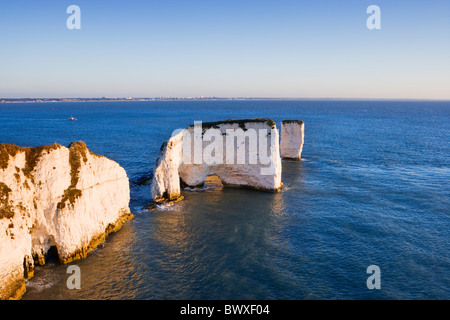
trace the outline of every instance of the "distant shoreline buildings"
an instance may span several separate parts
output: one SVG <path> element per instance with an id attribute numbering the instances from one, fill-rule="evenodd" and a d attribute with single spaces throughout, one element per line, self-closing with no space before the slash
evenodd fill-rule
<path id="1" fill-rule="evenodd" d="M 105 97 L 93 98 L 0 98 L 0 103 L 28 103 L 51 102 L 84 102 L 117 101 L 187 101 L 192 100 L 196 101 L 201 100 L 246 100 L 269 99 L 278 99 L 276 98 L 251 98 L 247 97 L 237 98 L 206 97 L 201 96 L 202 97 L 159 97 L 151 98 L 125 97 L 109 98 Z"/>
<path id="2" fill-rule="evenodd" d="M 409 99 L 391 98 L 393 99 L 385 98 L 311 98 L 304 98 L 268 97 L 207 97 L 201 96 L 199 97 L 159 97 L 149 98 L 129 97 L 123 98 L 125 97 L 110 98 L 106 97 L 90 98 L 0 98 L 0 103 L 35 103 L 46 102 L 44 103 L 53 102 L 98 102 L 121 101 L 228 101 L 251 100 L 316 100 L 320 101 L 329 100 L 354 101 L 429 101 L 450 101 L 450 100 L 434 99 Z"/>

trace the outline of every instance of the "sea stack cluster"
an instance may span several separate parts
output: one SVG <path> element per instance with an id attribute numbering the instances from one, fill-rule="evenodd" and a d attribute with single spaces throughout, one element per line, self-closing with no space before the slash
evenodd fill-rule
<path id="1" fill-rule="evenodd" d="M 244 187 L 265 191 L 278 191 L 282 187 L 281 176 L 282 168 L 281 159 L 301 160 L 304 137 L 304 125 L 303 121 L 294 120 L 282 121 L 282 127 L 281 143 L 276 123 L 269 119 L 247 119 L 243 120 L 228 120 L 210 123 L 203 123 L 196 134 L 195 125 L 175 131 L 171 138 L 163 144 L 155 165 L 151 191 L 154 204 L 177 201 L 181 199 L 181 187 L 198 187 L 203 185 L 208 176 L 217 176 L 225 186 Z M 239 161 L 239 151 L 245 161 Z M 221 154 L 216 158 L 218 149 Z M 196 143 L 199 150 L 195 151 Z M 214 141 L 215 147 L 211 148 Z M 199 142 L 195 143 L 198 137 Z M 209 160 L 205 159 L 206 155 Z"/>
<path id="2" fill-rule="evenodd" d="M 63 263 L 86 257 L 87 253 L 104 241 L 106 235 L 119 229 L 125 221 L 133 217 L 129 208 L 130 195 L 129 182 L 126 172 L 118 163 L 89 151 L 83 142 L 74 142 L 68 148 L 57 144 L 32 148 L 25 148 L 9 144 L 0 144 L 0 299 L 19 299 L 26 290 L 25 281 L 34 275 L 34 265 L 43 265 L 51 251 Z M 163 144 L 155 164 L 151 188 L 153 206 L 162 202 L 175 202 L 182 199 L 181 191 L 183 187 L 196 187 L 211 183 L 219 187 L 242 187 L 274 192 L 281 189 L 282 159 L 300 160 L 304 141 L 304 121 L 290 120 L 281 122 L 281 139 L 275 122 L 269 119 L 245 119 L 196 124 L 184 129 L 176 130 L 170 139 Z"/>

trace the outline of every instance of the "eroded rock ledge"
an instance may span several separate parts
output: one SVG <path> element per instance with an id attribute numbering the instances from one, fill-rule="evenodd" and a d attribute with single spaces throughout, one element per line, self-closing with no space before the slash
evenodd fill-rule
<path id="1" fill-rule="evenodd" d="M 46 256 L 51 247 L 56 249 L 60 262 L 66 263 L 86 256 L 88 252 L 102 242 L 106 235 L 119 229 L 125 221 L 132 218 L 128 205 L 130 198 L 129 183 L 125 170 L 115 162 L 105 157 L 91 153 L 83 142 L 74 142 L 67 148 L 57 144 L 32 148 L 24 148 L 9 144 L 0 144 L 0 299 L 20 298 L 25 291 L 25 279 L 32 277 L 35 264 L 45 264 Z"/>

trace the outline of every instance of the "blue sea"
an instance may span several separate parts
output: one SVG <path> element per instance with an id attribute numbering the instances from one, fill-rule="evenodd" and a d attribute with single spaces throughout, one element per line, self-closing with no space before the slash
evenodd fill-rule
<path id="1" fill-rule="evenodd" d="M 65 145 L 77 140 L 83 140 L 92 152 L 110 157 L 125 168 L 130 179 L 131 193 L 130 208 L 136 217 L 120 230 L 109 236 L 103 245 L 89 253 L 87 259 L 71 262 L 81 269 L 81 290 L 69 290 L 66 285 L 68 266 L 50 261 L 47 265 L 36 267 L 35 277 L 27 282 L 27 292 L 22 299 L 391 299 L 450 299 L 450 102 L 420 101 L 247 100 L 243 101 L 185 101 L 30 103 L 0 104 L 0 141 L 25 146 L 37 146 L 56 142 Z M 257 117 L 274 119 L 279 127 L 281 120 L 298 119 L 305 121 L 305 142 L 301 162 L 283 161 L 283 190 L 277 194 L 241 189 L 227 189 L 211 192 L 184 192 L 185 201 L 153 211 L 143 209 L 150 201 L 149 179 L 162 142 L 170 137 L 173 130 L 191 125 L 196 121 L 214 121 Z M 369 265 L 377 265 L 381 272 L 381 289 L 369 290 L 366 284 Z M 76 117 L 79 121 L 67 121 L 70 116 Z"/>

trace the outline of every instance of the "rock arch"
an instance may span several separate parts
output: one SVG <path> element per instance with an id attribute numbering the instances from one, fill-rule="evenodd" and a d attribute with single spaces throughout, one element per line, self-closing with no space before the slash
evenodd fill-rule
<path id="1" fill-rule="evenodd" d="M 170 139 L 162 145 L 159 156 L 156 160 L 151 188 L 152 200 L 156 203 L 167 201 L 176 201 L 181 199 L 181 185 L 185 186 L 194 187 L 203 185 L 208 176 L 215 175 L 220 179 L 224 186 L 245 187 L 265 191 L 278 191 L 282 188 L 281 175 L 281 161 L 279 135 L 275 122 L 269 119 L 244 119 L 195 124 L 184 129 L 176 130 Z M 290 130 L 288 134 L 298 134 L 301 130 Z M 303 137 L 298 137 L 297 140 L 303 141 Z"/>

